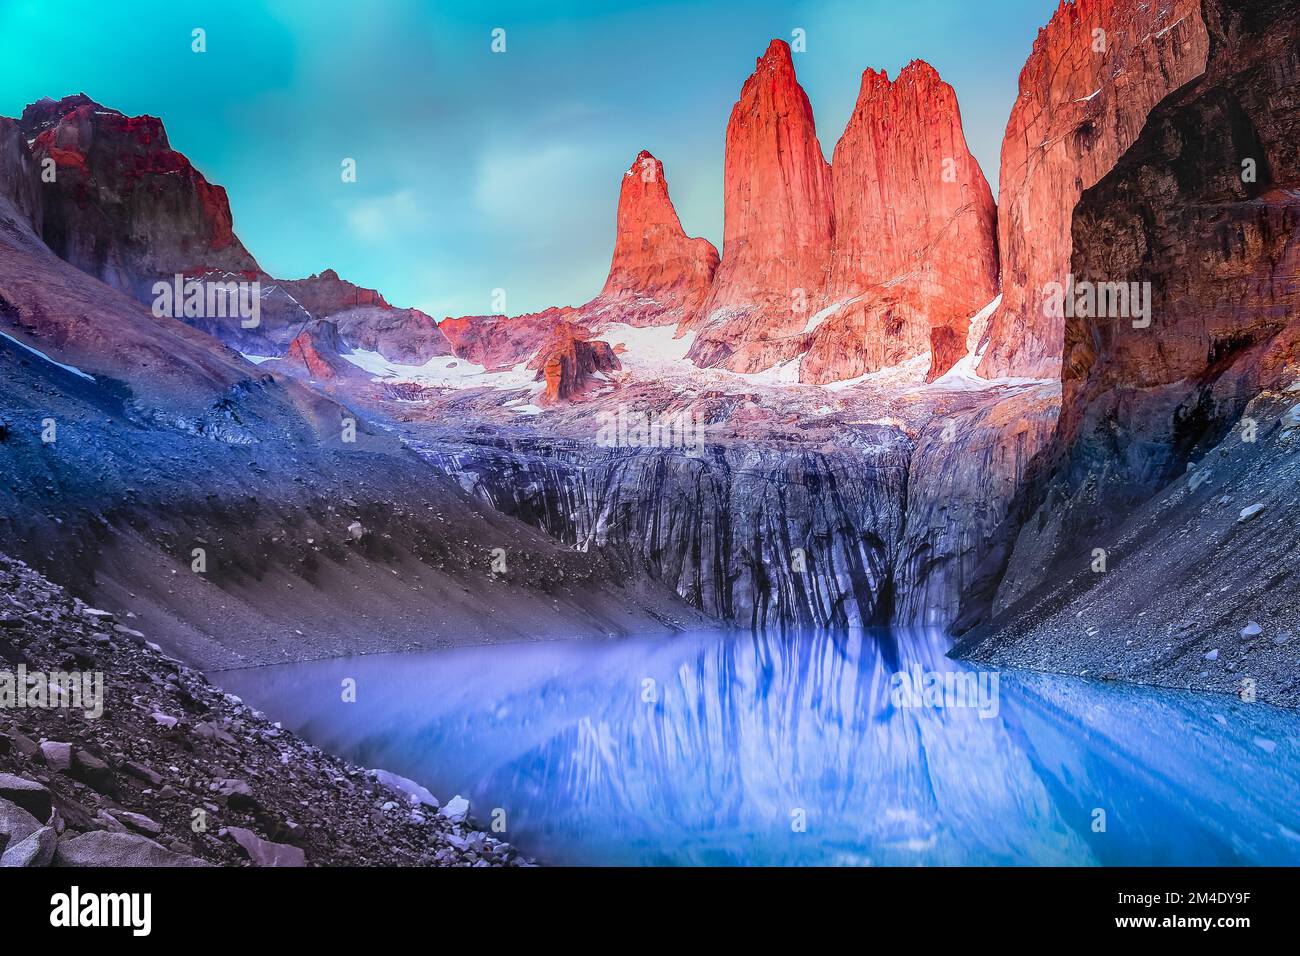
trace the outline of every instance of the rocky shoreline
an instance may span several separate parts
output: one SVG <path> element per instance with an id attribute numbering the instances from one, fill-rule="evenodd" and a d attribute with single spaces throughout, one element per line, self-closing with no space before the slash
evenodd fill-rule
<path id="1" fill-rule="evenodd" d="M 85 605 L 19 561 L 0 555 L 0 693 L 15 694 L 18 675 L 27 678 L 23 706 L 0 708 L 0 866 L 532 866 L 513 846 L 473 827 L 465 800 L 454 797 L 444 806 L 416 784 L 386 772 L 361 768 L 326 754 L 208 682 L 202 674 L 167 656 L 131 623 Z M 87 675 L 102 680 L 102 699 L 90 681 L 81 700 L 60 674 Z"/>

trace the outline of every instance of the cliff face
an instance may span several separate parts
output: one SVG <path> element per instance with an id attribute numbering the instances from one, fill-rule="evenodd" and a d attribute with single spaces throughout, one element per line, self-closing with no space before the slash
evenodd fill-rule
<path id="1" fill-rule="evenodd" d="M 1074 213 L 1072 270 L 1079 280 L 1150 284 L 1150 321 L 1080 315 L 1066 319 L 1062 420 L 1038 479 L 1030 483 L 992 611 L 1009 611 L 999 631 L 983 635 L 983 653 L 1017 654 L 1026 638 L 1055 631 L 1071 654 L 1069 618 L 1078 612 L 1100 633 L 1086 655 L 1123 674 L 1138 662 L 1173 681 L 1202 680 L 1229 690 L 1238 673 L 1273 677 L 1271 658 L 1295 620 L 1295 524 L 1300 512 L 1293 493 L 1300 422 L 1300 246 L 1300 10 L 1283 0 L 1204 0 L 1210 50 L 1206 74 L 1153 109 L 1141 135 L 1108 176 L 1084 193 Z M 1251 619 L 1263 625 L 1267 639 L 1257 643 L 1236 634 Z M 1108 551 L 1107 571 L 1092 569 L 1094 548 Z M 1114 647 L 1110 634 L 1128 634 L 1132 650 Z"/>
<path id="2" fill-rule="evenodd" d="M 706 239 L 686 237 L 670 197 L 662 163 L 643 149 L 623 177 L 620 191 L 614 251 L 609 274 L 600 295 L 583 309 L 591 321 L 610 320 L 638 326 L 654 326 L 692 322 L 709 291 L 719 260 L 718 252 Z"/>
<path id="3" fill-rule="evenodd" d="M 38 185 L 39 173 L 26 146 L 22 128 L 10 118 L 0 117 L 0 219 L 12 224 L 6 230 L 12 239 L 20 229 L 39 235 L 42 221 L 42 209 Z"/>
<path id="4" fill-rule="evenodd" d="M 55 181 L 40 183 L 44 210 L 41 237 L 56 254 L 109 285 L 149 302 L 153 281 L 178 274 L 195 275 L 210 271 L 256 274 L 261 270 L 235 235 L 225 190 L 208 182 L 183 155 L 171 149 L 160 119 L 148 116 L 130 117 L 98 105 L 83 94 L 56 101 L 45 99 L 26 108 L 19 122 L 38 168 L 45 159 L 54 161 Z"/>
<path id="5" fill-rule="evenodd" d="M 1060 318 L 1044 315 L 1045 285 L 1066 280 L 1071 256 L 1071 215 L 1081 193 L 1098 182 L 1137 138 L 1152 107 L 1171 92 L 1201 74 L 1205 66 L 1207 37 L 1199 0 L 1080 0 L 1061 4 L 1049 24 L 1040 31 L 1019 81 L 1020 92 L 1008 123 L 1001 156 L 999 230 L 1003 301 L 990 324 L 988 345 L 979 372 L 989 378 L 1008 376 L 1055 378 L 1060 368 L 1063 326 Z"/>
<path id="6" fill-rule="evenodd" d="M 792 422 L 787 439 L 773 438 L 769 424 L 744 422 L 753 406 L 726 411 L 727 400 L 691 402 L 643 390 L 591 396 L 563 434 L 421 429 L 411 432 L 416 450 L 481 500 L 585 552 L 593 552 L 668 586 L 695 608 L 738 626 L 860 626 L 887 624 L 946 626 L 956 616 L 960 599 L 1019 484 L 1030 456 L 1054 427 L 1060 392 L 1049 385 L 1003 393 L 967 389 L 928 398 L 934 404 L 906 415 L 921 423 L 821 420 L 809 432 Z M 703 424 L 697 441 L 673 447 L 609 447 L 595 425 L 629 406 L 661 419 L 683 414 Z"/>
<path id="7" fill-rule="evenodd" d="M 1300 89 L 1297 85 L 1296 16 L 1292 4 L 1218 1 L 1208 5 L 1213 52 L 1205 76 L 1153 113 L 1140 140 L 1109 176 L 1086 194 L 1075 211 L 1073 270 L 1081 278 L 1151 284 L 1151 326 L 1139 329 L 1131 321 L 1080 316 L 1066 319 L 1062 442 L 1076 451 L 1084 443 L 1100 447 L 1103 419 L 1134 437 L 1125 470 L 1142 485 L 1167 479 L 1199 442 L 1225 427 L 1260 390 L 1290 383 L 1286 370 L 1295 359 L 1296 335 L 1300 327 L 1300 196 Z"/>
<path id="8" fill-rule="evenodd" d="M 964 405 L 954 399 L 937 411 L 916 437 L 909 465 L 906 504 L 906 531 L 898 545 L 894 564 L 898 595 L 895 621 L 900 624 L 948 627 L 958 618 L 963 597 L 977 580 L 979 566 L 995 540 L 997 531 L 1038 451 L 1050 440 L 1058 419 L 1060 388 L 1046 383 L 993 401 L 983 400 Z"/>
<path id="9" fill-rule="evenodd" d="M 928 63 L 914 60 L 891 82 L 884 72 L 865 70 L 857 105 L 834 152 L 832 167 L 835 223 L 831 273 L 822 304 L 832 311 L 818 328 L 801 370 L 801 381 L 818 383 L 847 379 L 932 350 L 931 380 L 946 372 L 964 352 L 969 318 L 995 296 L 998 270 L 995 235 L 996 209 L 988 184 L 966 144 L 955 92 Z M 873 355 L 870 349 L 883 339 L 889 347 Z"/>
<path id="10" fill-rule="evenodd" d="M 700 330 L 689 356 L 703 367 L 718 366 L 741 372 L 757 371 L 772 364 L 746 348 L 751 342 L 803 331 L 828 274 L 833 232 L 831 173 L 818 141 L 810 102 L 796 79 L 789 45 L 774 39 L 745 84 L 727 125 L 724 179 L 724 248 L 711 292 L 696 322 L 687 322 L 682 328 Z"/>
<path id="11" fill-rule="evenodd" d="M 671 587 L 691 605 L 716 618 L 743 626 L 848 625 L 888 622 L 891 612 L 890 551 L 900 532 L 909 443 L 894 429 L 875 427 L 862 447 L 827 453 L 782 450 L 760 446 L 710 447 L 693 456 L 681 451 L 635 448 L 594 449 L 590 443 L 540 438 L 498 445 L 459 445 L 443 439 L 424 443 L 421 454 L 482 500 L 584 552 L 595 552 Z"/>

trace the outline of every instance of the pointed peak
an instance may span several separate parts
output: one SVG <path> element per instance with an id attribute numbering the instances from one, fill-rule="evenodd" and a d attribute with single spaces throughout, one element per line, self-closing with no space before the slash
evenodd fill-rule
<path id="1" fill-rule="evenodd" d="M 861 89 L 864 90 L 878 86 L 886 86 L 890 84 L 890 80 L 886 69 L 882 69 L 878 71 L 873 68 L 869 67 L 863 71 L 861 85 Z"/>
<path id="2" fill-rule="evenodd" d="M 92 111 L 122 115 L 119 111 L 104 107 L 86 94 L 82 92 L 62 97 L 57 100 L 47 96 L 27 106 L 22 112 L 20 122 L 27 129 L 41 128 L 55 124 L 68 114 L 83 107 L 88 108 Z"/>
<path id="3" fill-rule="evenodd" d="M 898 80 L 902 80 L 906 77 L 915 77 L 930 80 L 940 80 L 940 74 L 936 68 L 923 58 L 917 58 L 910 61 L 899 73 Z"/>
<path id="4" fill-rule="evenodd" d="M 882 69 L 878 71 L 869 67 L 863 71 L 861 89 L 865 91 L 881 87 L 896 87 L 900 84 L 917 82 L 932 85 L 944 82 L 936 68 L 924 59 L 917 58 L 912 60 L 899 71 L 895 79 L 891 83 L 887 70 Z"/>
<path id="5" fill-rule="evenodd" d="M 793 70 L 793 62 L 791 49 L 788 43 L 784 40 L 778 38 L 772 40 L 763 56 L 756 60 L 756 70 L 766 65 L 772 68 Z"/>
<path id="6" fill-rule="evenodd" d="M 663 165 L 655 156 L 646 149 L 641 149 L 624 175 L 625 178 L 640 176 L 643 181 L 651 182 L 662 178 Z"/>

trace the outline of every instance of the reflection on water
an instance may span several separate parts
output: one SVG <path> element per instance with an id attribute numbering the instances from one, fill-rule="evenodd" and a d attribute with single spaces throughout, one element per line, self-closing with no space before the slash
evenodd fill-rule
<path id="1" fill-rule="evenodd" d="M 945 657 L 948 641 L 935 633 L 758 635 L 709 632 L 657 639 L 495 646 L 339 660 L 221 673 L 217 682 L 327 750 L 416 779 L 443 799 L 462 792 L 481 823 L 504 808 L 508 840 L 545 862 L 583 864 L 870 864 L 875 865 L 1092 864 L 1300 864 L 1300 715 L 1226 698 L 1011 671 L 999 673 L 992 708 L 952 693 L 927 701 L 920 684 L 967 668 Z M 341 681 L 357 680 L 357 702 L 342 702 Z M 895 692 L 897 672 L 907 672 L 917 694 Z"/>

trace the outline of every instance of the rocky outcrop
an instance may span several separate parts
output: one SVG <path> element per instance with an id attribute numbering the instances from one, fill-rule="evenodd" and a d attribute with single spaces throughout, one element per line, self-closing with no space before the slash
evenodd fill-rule
<path id="1" fill-rule="evenodd" d="M 580 310 L 566 307 L 548 309 L 541 312 L 512 317 L 503 315 L 471 316 L 444 319 L 438 326 L 450 343 L 456 356 L 491 370 L 508 369 L 534 360 L 540 350 L 566 327 L 578 335 L 586 335 L 579 324 Z"/>
<path id="2" fill-rule="evenodd" d="M 313 380 L 324 382 L 343 377 L 360 376 L 364 374 L 358 367 L 343 357 L 350 350 L 340 337 L 337 325 L 328 321 L 317 321 L 312 323 L 295 337 L 284 357 L 266 364 L 266 368 L 272 368 Z"/>
<path id="3" fill-rule="evenodd" d="M 1075 314 L 1064 319 L 1063 405 L 1060 428 L 1008 531 L 995 593 L 986 588 L 967 603 L 971 623 L 1001 613 L 993 629 L 971 638 L 1013 656 L 1072 613 L 1088 617 L 1098 659 L 1117 672 L 1136 670 L 1181 681 L 1234 682 L 1228 662 L 1276 680 L 1276 667 L 1260 654 L 1203 656 L 1252 618 L 1284 631 L 1294 622 L 1280 608 L 1295 608 L 1294 537 L 1281 530 L 1294 520 L 1293 472 L 1300 396 L 1300 259 L 1295 240 L 1300 211 L 1300 12 L 1283 0 L 1205 0 L 1211 52 L 1205 74 L 1154 108 L 1141 135 L 1109 174 L 1083 195 L 1074 213 L 1072 271 L 1082 281 L 1150 284 L 1149 316 Z M 1130 650 L 1114 646 L 1126 634 Z"/>
<path id="4" fill-rule="evenodd" d="M 744 373 L 772 365 L 769 355 L 749 344 L 803 331 L 828 274 L 833 233 L 831 172 L 818 141 L 811 106 L 796 78 L 790 48 L 786 42 L 774 39 L 743 87 L 727 126 L 724 178 L 724 252 L 709 295 L 697 321 L 685 323 L 682 330 L 699 329 L 689 356 L 703 367 L 719 366 Z"/>
<path id="5" fill-rule="evenodd" d="M 1044 314 L 1048 283 L 1065 283 L 1071 257 L 1071 214 L 1080 195 L 1107 174 L 1140 133 L 1151 109 L 1171 92 L 1201 74 L 1206 63 L 1207 37 L 1199 0 L 1079 0 L 1061 3 L 1048 25 L 1040 31 L 1020 76 L 1019 92 L 1003 141 L 999 198 L 999 237 L 1003 301 L 990 323 L 988 347 L 979 369 L 988 378 L 1015 376 L 1054 378 L 1060 371 L 1063 327 L 1059 316 Z"/>
<path id="6" fill-rule="evenodd" d="M 926 62 L 913 61 L 892 82 L 884 72 L 865 71 L 856 108 L 828 166 L 818 143 L 809 102 L 797 82 L 787 45 L 774 40 L 733 110 L 727 137 L 724 255 L 699 320 L 681 327 L 698 333 L 689 355 L 698 364 L 751 373 L 799 359 L 798 380 L 817 385 L 849 379 L 926 354 L 934 355 L 929 378 L 934 381 L 962 356 L 970 317 L 994 297 L 997 283 L 996 210 L 988 184 L 966 145 L 955 93 Z"/>
<path id="7" fill-rule="evenodd" d="M 733 109 L 727 132 L 724 256 L 720 265 L 707 241 L 686 238 L 669 198 L 661 164 L 644 151 L 624 176 L 613 265 L 602 294 L 571 316 L 559 309 L 513 319 L 490 317 L 449 320 L 441 325 L 461 357 L 478 362 L 490 352 L 481 340 L 503 339 L 492 365 L 522 360 L 561 320 L 582 323 L 599 334 L 602 322 L 663 325 L 677 319 L 679 333 L 696 332 L 688 354 L 697 365 L 753 373 L 798 360 L 798 380 L 819 385 L 849 379 L 923 355 L 933 355 L 929 378 L 934 381 L 964 355 L 969 319 L 996 294 L 995 208 L 989 187 L 965 143 L 955 93 L 928 64 L 916 60 L 891 82 L 885 74 L 866 70 L 857 107 L 835 152 L 834 171 L 822 155 L 807 97 L 797 82 L 789 47 L 778 39 L 769 46 Z"/>
<path id="8" fill-rule="evenodd" d="M 542 401 L 548 404 L 576 399 L 611 372 L 619 370 L 622 366 L 607 342 L 590 340 L 578 337 L 570 327 L 562 332 L 557 338 L 542 348 L 538 355 L 541 360 L 538 380 L 545 380 L 546 386 Z"/>
<path id="9" fill-rule="evenodd" d="M 799 380 L 811 384 L 830 384 L 900 364 L 928 352 L 930 322 L 917 289 L 906 284 L 890 288 L 878 286 L 825 307 L 813 316 L 809 324 L 811 330 L 794 341 L 786 340 L 787 349 L 772 353 L 779 359 L 803 352 L 799 362 Z"/>
<path id="10" fill-rule="evenodd" d="M 41 237 L 56 254 L 109 285 L 144 301 L 152 301 L 152 283 L 181 274 L 192 276 L 212 272 L 242 274 L 251 279 L 261 272 L 256 262 L 235 236 L 226 190 L 209 182 L 182 154 L 171 149 L 161 121 L 151 116 L 129 117 L 78 94 L 56 101 L 46 98 L 26 108 L 19 122 L 38 167 L 47 159 L 54 163 L 54 182 L 41 182 L 43 213 Z"/>
<path id="11" fill-rule="evenodd" d="M 662 163 L 647 151 L 642 150 L 622 178 L 613 257 L 608 277 L 599 296 L 582 309 L 590 322 L 621 322 L 636 326 L 654 326 L 692 322 L 709 291 L 719 260 L 717 250 L 706 239 L 686 237 L 670 197 Z"/>
<path id="12" fill-rule="evenodd" d="M 964 352 L 969 319 L 995 296 L 998 270 L 995 233 L 996 207 L 986 180 L 965 141 L 956 94 L 929 64 L 918 60 L 907 65 L 892 82 L 884 71 L 865 70 L 856 107 L 836 148 L 832 163 L 835 229 L 830 279 L 821 303 L 825 311 L 801 368 L 800 381 L 821 383 L 851 378 L 931 351 L 930 381 L 944 374 Z"/>
<path id="13" fill-rule="evenodd" d="M 304 308 L 319 318 L 325 318 L 354 309 L 372 307 L 387 309 L 392 307 L 378 291 L 361 287 L 340 277 L 334 269 L 326 269 L 320 273 L 301 280 L 286 280 L 281 283 Z"/>
<path id="14" fill-rule="evenodd" d="M 419 364 L 452 351 L 433 318 L 415 309 L 394 309 L 379 293 L 340 279 L 331 269 L 303 280 L 279 281 L 265 274 L 234 232 L 231 209 L 224 189 L 209 182 L 183 154 L 171 149 L 162 121 L 150 116 L 129 117 L 79 94 L 56 101 L 46 98 L 26 108 L 20 121 L 0 120 L 0 217 L 8 206 L 61 258 L 143 303 L 155 304 L 155 282 L 172 283 L 177 275 L 206 283 L 260 283 L 258 320 L 246 325 L 226 314 L 189 313 L 178 308 L 170 313 L 243 352 L 279 356 L 312 319 L 332 318 L 346 341 L 356 347 L 380 352 L 392 362 Z"/>
<path id="15" fill-rule="evenodd" d="M 436 357 L 453 354 L 452 346 L 434 319 L 418 309 L 402 309 L 390 305 L 378 291 L 362 287 L 340 278 L 334 270 L 329 269 L 305 279 L 281 281 L 277 285 L 316 319 L 329 319 L 337 328 L 342 340 L 351 347 L 379 353 L 392 363 L 421 365 Z"/>

